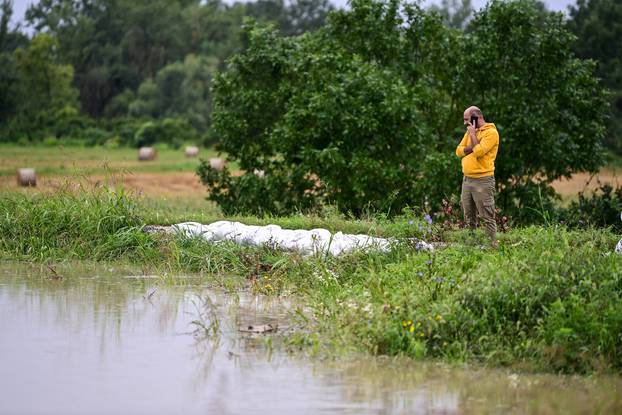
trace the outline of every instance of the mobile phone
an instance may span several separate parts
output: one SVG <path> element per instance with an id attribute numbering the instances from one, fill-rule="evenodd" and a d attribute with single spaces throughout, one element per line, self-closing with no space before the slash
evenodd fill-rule
<path id="1" fill-rule="evenodd" d="M 478 117 L 476 116 L 471 116 L 470 121 L 472 125 L 476 128 L 478 127 Z"/>

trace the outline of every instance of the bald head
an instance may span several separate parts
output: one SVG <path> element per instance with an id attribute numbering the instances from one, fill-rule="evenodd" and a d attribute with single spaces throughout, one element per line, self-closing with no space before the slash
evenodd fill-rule
<path id="1" fill-rule="evenodd" d="M 470 122 L 471 117 L 474 116 L 478 118 L 477 126 L 481 126 L 485 124 L 485 122 L 482 111 L 476 106 L 469 106 L 464 112 L 463 117 L 464 125 L 468 125 Z"/>
<path id="2" fill-rule="evenodd" d="M 464 115 L 469 117 L 472 116 L 476 116 L 480 117 L 483 116 L 483 115 L 480 109 L 476 106 L 470 106 L 465 110 Z"/>

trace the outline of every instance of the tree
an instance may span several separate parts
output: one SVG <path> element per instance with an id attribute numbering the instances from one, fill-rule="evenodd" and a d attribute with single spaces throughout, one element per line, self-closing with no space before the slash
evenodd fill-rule
<path id="1" fill-rule="evenodd" d="M 185 20 L 188 24 L 190 37 L 188 41 L 191 53 L 198 55 L 204 55 L 217 59 L 221 63 L 234 53 L 242 50 L 242 25 L 246 12 L 246 5 L 242 3 L 235 3 L 230 6 L 218 0 L 212 0 L 205 3 L 192 5 L 185 9 Z"/>
<path id="2" fill-rule="evenodd" d="M 0 18 L 0 51 L 5 51 L 5 46 L 9 31 L 8 27 L 13 11 L 12 0 L 3 0 L 0 4 L 0 11 L 2 11 L 2 15 Z"/>
<path id="3" fill-rule="evenodd" d="M 0 67 L 3 69 L 0 72 L 0 125 L 3 125 L 7 123 L 9 119 L 16 115 L 17 104 L 19 96 L 19 91 L 18 87 L 19 83 L 19 75 L 15 64 L 15 60 L 12 54 L 6 53 L 0 53 Z"/>
<path id="4" fill-rule="evenodd" d="M 166 0 L 86 0 L 78 2 L 69 0 L 42 0 L 27 10 L 26 19 L 38 31 L 47 31 L 55 36 L 59 43 L 59 54 L 64 62 L 70 63 L 76 70 L 75 83 L 79 90 L 82 107 L 90 116 L 100 117 L 113 96 L 127 89 L 135 90 L 144 79 L 155 76 L 156 72 L 168 63 L 181 59 L 187 54 L 187 26 L 184 22 L 182 10 L 192 2 L 185 0 L 170 1 Z"/>
<path id="5" fill-rule="evenodd" d="M 286 8 L 286 22 L 282 28 L 283 33 L 287 35 L 299 35 L 306 32 L 316 30 L 323 26 L 329 13 L 334 9 L 329 0 L 292 0 Z"/>
<path id="6" fill-rule="evenodd" d="M 64 118 L 73 116 L 77 114 L 77 91 L 72 87 L 73 69 L 70 65 L 62 65 L 58 59 L 58 44 L 54 38 L 47 34 L 39 34 L 33 38 L 27 49 L 17 48 L 12 55 L 13 69 L 11 75 L 15 81 L 12 91 L 16 94 L 13 100 L 14 111 L 5 134 L 23 134 L 32 139 L 39 138 L 52 128 Z"/>
<path id="7" fill-rule="evenodd" d="M 445 24 L 449 27 L 459 29 L 465 29 L 467 26 L 471 18 L 474 11 L 472 5 L 471 0 L 442 0 L 440 6 L 436 5 L 431 5 L 430 10 L 434 12 L 438 12 L 442 17 Z"/>
<path id="8" fill-rule="evenodd" d="M 18 90 L 18 85 L 19 79 L 15 62 L 12 52 L 19 47 L 26 47 L 28 44 L 28 38 L 19 31 L 19 26 L 12 30 L 10 29 L 9 25 L 13 11 L 13 2 L 9 0 L 3 0 L 0 4 L 0 10 L 2 14 L 0 18 L 0 68 L 3 68 L 0 72 L 0 125 L 6 123 L 8 119 L 16 114 L 17 101 L 19 97 Z"/>
<path id="9" fill-rule="evenodd" d="M 154 80 L 148 79 L 140 85 L 136 99 L 130 103 L 128 109 L 129 115 L 136 117 L 176 117 L 185 118 L 199 133 L 204 133 L 209 125 L 209 116 L 211 112 L 210 86 L 213 75 L 216 71 L 218 60 L 188 55 L 183 62 L 177 62 L 167 65 L 157 73 Z"/>
<path id="10" fill-rule="evenodd" d="M 326 27 L 295 38 L 282 38 L 275 30 L 254 25 L 249 26 L 249 47 L 231 60 L 228 70 L 214 81 L 214 126 L 222 141 L 222 148 L 246 172 L 241 177 L 215 171 L 204 163 L 198 171 L 210 191 L 210 196 L 228 212 L 239 210 L 280 213 L 328 202 L 357 214 L 368 208 L 397 211 L 406 206 L 421 205 L 427 199 L 434 203 L 459 190 L 460 166 L 453 152 L 462 135 L 462 111 L 470 104 L 478 104 L 500 129 L 502 142 L 496 175 L 503 208 L 511 209 L 539 206 L 538 189 L 546 203 L 550 181 L 577 171 L 597 169 L 602 159 L 599 144 L 603 134 L 604 95 L 593 73 L 593 64 L 576 59 L 571 52 L 572 36 L 565 28 L 560 14 L 544 13 L 534 1 L 493 2 L 476 16 L 467 34 L 445 27 L 437 14 L 430 14 L 416 6 L 393 1 L 353 0 L 351 11 L 338 11 L 330 15 Z"/>
<path id="11" fill-rule="evenodd" d="M 579 0 L 576 5 L 570 8 L 570 17 L 568 21 L 568 27 L 578 37 L 573 47 L 577 56 L 583 59 L 594 59 L 597 63 L 596 73 L 602 79 L 602 83 L 610 90 L 610 111 L 611 117 L 607 122 L 608 129 L 605 144 L 611 149 L 622 155 L 622 0 Z"/>
<path id="12" fill-rule="evenodd" d="M 501 136 L 501 145 L 495 174 L 501 185 L 501 205 L 506 209 L 517 208 L 521 215 L 529 214 L 527 207 L 541 206 L 540 196 L 546 205 L 548 197 L 544 194 L 552 195 L 551 182 L 579 171 L 597 172 L 602 163 L 601 145 L 603 140 L 606 103 L 604 90 L 594 75 L 595 66 L 593 62 L 577 59 L 572 52 L 574 36 L 567 30 L 561 13 L 549 13 L 542 9 L 540 3 L 527 0 L 509 2 L 493 1 L 488 7 L 477 14 L 463 43 L 464 70 L 458 80 L 462 88 L 462 106 L 472 103 L 479 104 L 489 119 L 497 123 Z"/>

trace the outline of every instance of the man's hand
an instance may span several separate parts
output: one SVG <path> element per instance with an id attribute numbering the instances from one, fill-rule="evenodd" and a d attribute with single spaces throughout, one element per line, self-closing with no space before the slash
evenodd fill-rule
<path id="1" fill-rule="evenodd" d="M 476 128 L 471 123 L 467 124 L 467 132 L 469 136 L 471 145 L 469 146 L 471 150 L 477 145 L 480 143 L 477 139 L 476 134 Z M 466 150 L 465 153 L 466 155 Z"/>
<path id="2" fill-rule="evenodd" d="M 465 156 L 473 152 L 472 147 L 468 146 L 464 148 L 464 152 Z"/>

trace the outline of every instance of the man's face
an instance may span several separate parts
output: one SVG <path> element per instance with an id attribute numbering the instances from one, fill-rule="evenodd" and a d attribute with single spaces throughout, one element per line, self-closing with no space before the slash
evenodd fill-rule
<path id="1" fill-rule="evenodd" d="M 470 114 L 469 112 L 465 112 L 463 115 L 463 122 L 466 127 L 470 122 Z"/>

